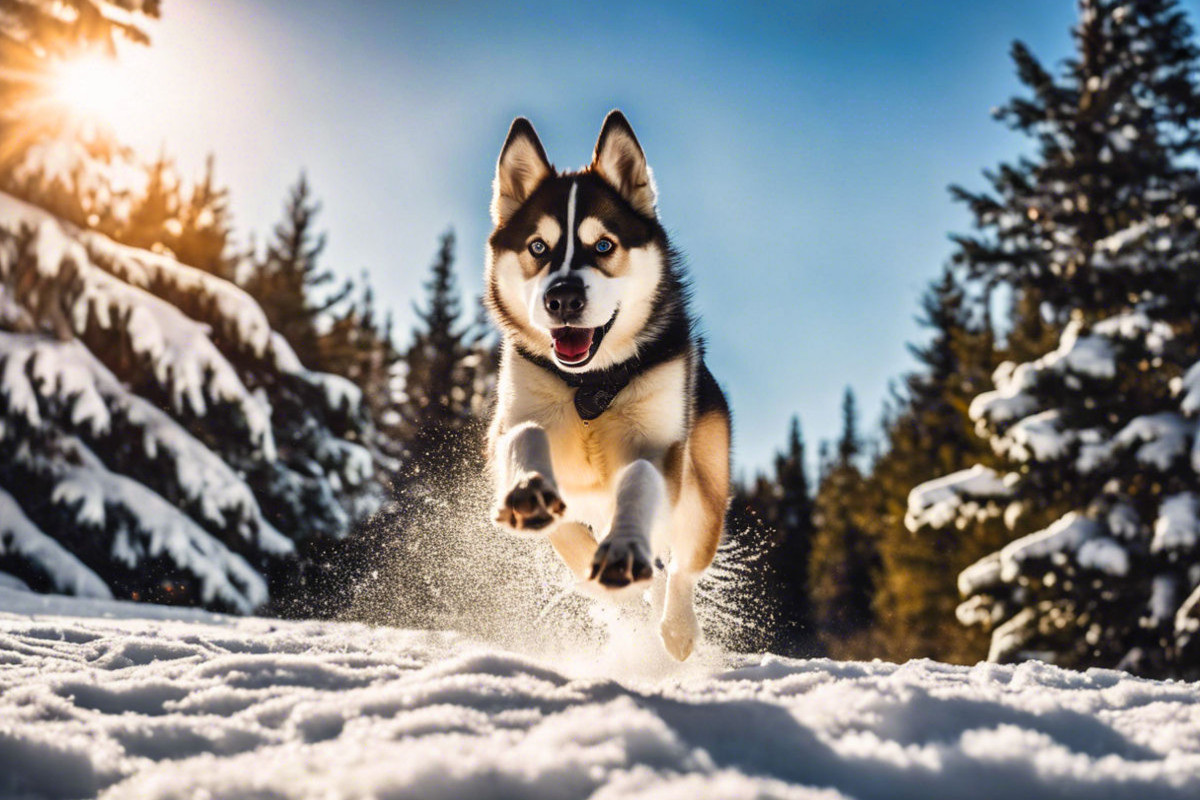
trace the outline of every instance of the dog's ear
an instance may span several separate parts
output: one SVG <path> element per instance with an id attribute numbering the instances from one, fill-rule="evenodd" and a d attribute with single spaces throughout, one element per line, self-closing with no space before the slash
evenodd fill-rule
<path id="1" fill-rule="evenodd" d="M 494 182 L 491 213 L 494 224 L 499 225 L 506 221 L 528 198 L 542 181 L 552 173 L 553 169 L 546 157 L 545 152 L 531 123 L 522 116 L 513 121 L 498 160 Z"/>
<path id="2" fill-rule="evenodd" d="M 595 147 L 591 169 L 607 181 L 639 212 L 649 217 L 656 217 L 656 192 L 652 174 L 647 164 L 645 156 L 625 116 L 618 110 L 613 110 L 606 117 Z"/>

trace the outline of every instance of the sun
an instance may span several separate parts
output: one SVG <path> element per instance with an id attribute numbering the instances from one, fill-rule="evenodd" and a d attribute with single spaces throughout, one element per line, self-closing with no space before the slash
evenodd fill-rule
<path id="1" fill-rule="evenodd" d="M 129 109 L 132 98 L 129 89 L 128 76 L 123 74 L 118 61 L 113 57 L 98 53 L 89 53 L 58 63 L 53 69 L 49 88 L 50 100 L 64 112 L 82 122 L 103 124 L 110 128 L 118 127 L 122 117 Z"/>

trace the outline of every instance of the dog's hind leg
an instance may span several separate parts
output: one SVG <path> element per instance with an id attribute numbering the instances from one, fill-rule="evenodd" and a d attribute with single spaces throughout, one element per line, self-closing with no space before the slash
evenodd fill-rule
<path id="1" fill-rule="evenodd" d="M 652 578 L 653 570 L 650 555 L 650 536 L 665 506 L 666 490 L 662 476 L 653 463 L 640 458 L 624 468 L 617 481 L 615 511 L 609 532 L 595 551 L 590 577 L 609 589 L 617 589 Z"/>
<path id="2" fill-rule="evenodd" d="M 682 661 L 691 654 L 700 635 L 700 628 L 694 610 L 694 591 L 696 582 L 715 557 L 723 529 L 729 489 L 729 426 L 726 418 L 714 414 L 701 418 L 693 432 L 688 460 L 678 466 L 679 492 L 671 518 L 670 543 L 672 558 L 668 576 L 660 631 L 664 645 L 672 656 Z"/>
<path id="3" fill-rule="evenodd" d="M 598 543 L 585 525 L 575 522 L 562 522 L 549 533 L 550 542 L 559 556 L 577 579 L 588 579 Z"/>
<path id="4" fill-rule="evenodd" d="M 560 519 L 565 510 L 565 505 L 560 496 L 554 479 L 548 438 L 544 430 L 534 423 L 524 423 L 507 432 L 497 441 L 495 455 L 499 471 L 499 500 L 493 512 L 496 523 L 518 531 L 535 531 L 543 529 Z"/>
<path id="5" fill-rule="evenodd" d="M 711 537 L 712 521 L 707 518 L 697 493 L 686 488 L 672 516 L 671 545 L 672 556 L 668 571 L 660 630 L 663 644 L 673 657 L 681 661 L 688 659 L 700 636 L 700 627 L 694 611 L 694 590 L 696 582 L 712 559 L 706 552 L 705 542 Z"/>

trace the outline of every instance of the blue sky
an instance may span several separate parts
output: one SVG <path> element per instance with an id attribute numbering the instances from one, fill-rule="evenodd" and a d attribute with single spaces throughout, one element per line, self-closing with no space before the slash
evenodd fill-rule
<path id="1" fill-rule="evenodd" d="M 817 0 L 787 4 L 606 3 L 578 4 L 320 2 L 304 0 L 167 0 L 151 49 L 130 61 L 150 113 L 127 136 L 142 148 L 167 150 L 191 172 L 211 149 L 217 156 L 218 177 L 231 187 L 238 232 L 266 234 L 278 218 L 285 191 L 303 166 L 324 206 L 320 221 L 330 234 L 326 263 L 349 276 L 368 269 L 381 303 L 395 310 L 400 331 L 406 331 L 440 232 L 455 227 L 463 291 L 479 293 L 492 170 L 508 124 L 518 113 L 532 119 L 553 162 L 568 168 L 586 163 L 604 114 L 615 106 L 626 111 L 656 172 L 662 220 L 689 261 L 714 372 L 733 401 L 739 471 L 765 466 L 798 412 L 810 444 L 837 436 L 839 398 L 848 384 L 859 393 L 864 427 L 872 430 L 889 383 L 913 365 L 904 344 L 923 335 L 914 321 L 918 298 L 950 252 L 947 233 L 966 229 L 967 215 L 948 200 L 947 184 L 981 185 L 981 170 L 1017 153 L 1023 144 L 988 115 L 1017 88 L 1007 49 L 1019 37 L 1051 64 L 1068 55 L 1075 8 L 1071 0 L 1006 0 L 1002 2 Z"/>

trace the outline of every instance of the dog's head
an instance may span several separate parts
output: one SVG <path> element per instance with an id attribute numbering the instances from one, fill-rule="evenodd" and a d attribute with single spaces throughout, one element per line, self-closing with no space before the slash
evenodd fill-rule
<path id="1" fill-rule="evenodd" d="M 667 243 L 657 219 L 655 186 L 643 152 L 625 116 L 613 110 L 604 121 L 590 165 L 577 172 L 558 172 L 549 162 L 533 127 L 524 117 L 514 120 L 498 159 L 491 210 L 495 228 L 489 240 L 486 302 L 502 330 L 530 353 L 548 358 L 566 372 L 602 369 L 635 356 L 640 343 L 651 331 L 659 285 L 667 270 Z"/>

